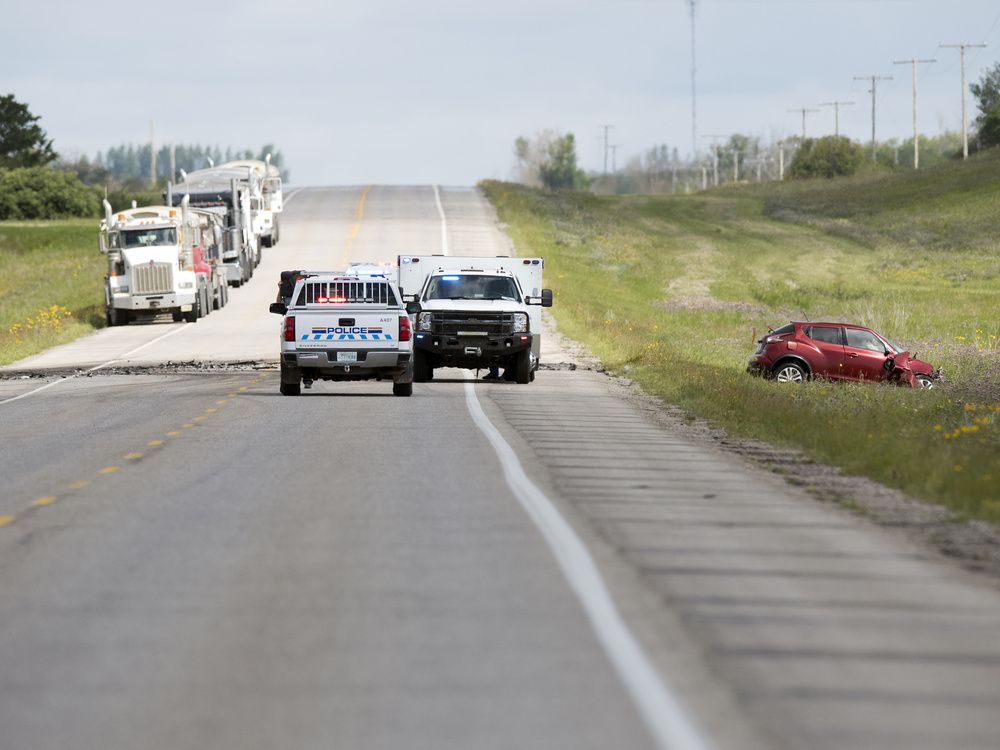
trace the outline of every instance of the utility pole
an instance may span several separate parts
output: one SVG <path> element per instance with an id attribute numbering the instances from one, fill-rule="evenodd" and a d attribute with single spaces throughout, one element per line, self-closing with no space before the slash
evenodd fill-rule
<path id="1" fill-rule="evenodd" d="M 839 110 L 841 106 L 847 106 L 854 105 L 855 101 L 832 101 L 828 102 L 820 102 L 819 106 L 833 106 L 835 113 L 835 136 L 839 136 Z"/>
<path id="2" fill-rule="evenodd" d="M 603 170 L 604 175 L 608 175 L 608 157 L 609 143 L 608 138 L 609 130 L 615 127 L 609 123 L 599 126 L 603 128 L 604 155 Z"/>
<path id="3" fill-rule="evenodd" d="M 156 184 L 156 158 L 155 135 L 155 128 L 153 120 L 150 120 L 150 176 L 151 184 L 154 188 Z"/>
<path id="4" fill-rule="evenodd" d="M 608 146 L 611 150 L 612 158 L 612 174 L 617 174 L 616 159 L 617 150 L 622 147 L 620 144 L 613 144 Z"/>
<path id="5" fill-rule="evenodd" d="M 917 114 L 917 64 L 928 64 L 937 62 L 937 59 L 918 59 L 914 58 L 907 60 L 897 60 L 893 63 L 897 65 L 904 64 L 910 64 L 912 68 L 912 103 L 913 137 L 914 152 L 913 157 L 913 169 L 919 169 L 919 140 Z"/>
<path id="6" fill-rule="evenodd" d="M 800 108 L 798 109 L 791 109 L 787 111 L 790 113 L 801 113 L 802 119 L 802 139 L 805 140 L 806 136 L 806 118 L 808 113 L 814 113 L 819 112 L 819 110 L 806 108 Z"/>
<path id="7" fill-rule="evenodd" d="M 874 75 L 869 76 L 855 76 L 853 80 L 861 80 L 870 81 L 871 85 L 870 92 L 872 96 L 872 103 L 871 107 L 872 115 L 872 158 L 873 162 L 877 160 L 876 123 L 876 97 L 877 83 L 880 81 L 888 81 L 894 79 L 891 77 L 885 77 Z"/>
<path id="8" fill-rule="evenodd" d="M 696 156 L 698 148 L 697 124 L 696 71 L 696 0 L 689 0 L 690 21 L 691 33 L 691 81 L 692 103 L 692 157 Z"/>
<path id="9" fill-rule="evenodd" d="M 704 138 L 708 138 L 712 139 L 713 162 L 712 168 L 713 170 L 713 186 L 718 188 L 719 182 L 719 165 L 718 142 L 720 139 L 724 140 L 728 136 L 715 134 L 701 136 Z"/>
<path id="10" fill-rule="evenodd" d="M 965 50 L 968 48 L 984 48 L 988 45 L 984 43 L 978 44 L 964 43 L 962 44 L 939 44 L 939 48 L 956 48 L 960 50 L 961 84 L 961 110 L 963 142 L 963 159 L 968 159 L 968 126 L 966 96 L 965 59 Z"/>
<path id="11" fill-rule="evenodd" d="M 734 157 L 734 182 L 739 182 L 740 151 L 737 149 L 731 149 Z"/>
<path id="12" fill-rule="evenodd" d="M 784 154 L 784 143 L 779 140 L 778 144 L 779 166 L 779 182 L 784 180 L 785 163 Z"/>
<path id="13" fill-rule="evenodd" d="M 170 159 L 170 181 L 171 183 L 175 181 L 176 171 L 176 155 L 175 144 L 172 142 L 170 145 L 169 153 Z"/>

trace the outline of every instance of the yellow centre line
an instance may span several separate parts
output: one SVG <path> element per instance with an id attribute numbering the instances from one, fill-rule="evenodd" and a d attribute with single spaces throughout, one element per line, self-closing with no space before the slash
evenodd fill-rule
<path id="1" fill-rule="evenodd" d="M 99 470 L 99 473 L 104 474 L 112 474 L 118 472 L 120 469 L 116 466 L 106 466 Z"/>
<path id="2" fill-rule="evenodd" d="M 366 200 L 372 186 L 366 186 L 362 191 L 356 206 L 355 215 L 355 222 L 351 227 L 349 236 L 345 243 L 344 253 L 340 267 L 345 268 L 347 267 L 353 242 L 360 232 L 361 224 L 364 218 Z"/>
<path id="3" fill-rule="evenodd" d="M 80 480 L 75 482 L 74 482 L 69 485 L 70 488 L 76 490 L 82 489 L 87 486 L 91 482 L 88 480 Z"/>
<path id="4" fill-rule="evenodd" d="M 194 421 L 198 422 L 203 421 L 207 419 L 207 417 L 203 415 L 199 415 L 194 418 Z"/>
<path id="5" fill-rule="evenodd" d="M 32 506 L 41 507 L 49 505 L 53 503 L 57 500 L 57 497 L 52 495 L 44 496 L 35 499 L 31 504 Z"/>
<path id="6" fill-rule="evenodd" d="M 181 433 L 178 431 L 171 431 L 166 433 L 167 436 L 171 437 L 175 437 L 180 435 Z"/>
<path id="7" fill-rule="evenodd" d="M 0 515 L 0 527 L 6 526 L 12 523 L 16 520 L 16 516 L 12 515 Z"/>
<path id="8" fill-rule="evenodd" d="M 122 456 L 128 460 L 134 460 L 141 459 L 145 455 L 141 452 L 130 452 Z"/>
<path id="9" fill-rule="evenodd" d="M 164 441 L 159 439 L 155 439 L 148 441 L 147 445 L 151 447 L 159 446 L 163 444 Z"/>
<path id="10" fill-rule="evenodd" d="M 217 409 L 213 407 L 210 407 L 205 410 L 207 414 L 208 413 L 215 413 L 218 411 Z"/>
<path id="11" fill-rule="evenodd" d="M 189 429 L 194 427 L 195 425 L 192 423 L 186 423 L 182 425 L 182 428 Z"/>
<path id="12" fill-rule="evenodd" d="M 249 387 L 247 386 L 242 386 L 238 388 L 238 391 L 243 392 L 247 391 Z"/>
<path id="13" fill-rule="evenodd" d="M 227 403 L 227 400 L 225 399 L 220 399 L 215 402 L 215 403 L 221 405 Z"/>

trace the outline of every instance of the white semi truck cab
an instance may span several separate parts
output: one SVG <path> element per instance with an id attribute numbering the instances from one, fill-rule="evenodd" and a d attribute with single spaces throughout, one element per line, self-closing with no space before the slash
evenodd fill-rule
<path id="1" fill-rule="evenodd" d="M 414 316 L 414 382 L 425 382 L 432 379 L 434 369 L 440 367 L 475 369 L 504 366 L 508 378 L 522 384 L 532 381 L 540 361 L 541 329 L 541 308 L 552 305 L 552 290 L 542 288 L 543 258 L 428 256 L 399 255 L 398 260 L 399 290 L 409 302 L 407 308 Z"/>
<path id="2" fill-rule="evenodd" d="M 177 322 L 182 319 L 192 322 L 225 304 L 226 296 L 212 261 L 221 235 L 209 218 L 193 212 L 184 199 L 179 207 L 161 206 L 136 207 L 115 213 L 105 199 L 104 204 L 105 216 L 100 229 L 100 250 L 107 255 L 108 267 L 105 283 L 106 322 L 108 326 L 123 325 L 140 316 L 170 313 Z"/>
<path id="3" fill-rule="evenodd" d="M 267 153 L 264 160 L 240 160 L 228 162 L 219 166 L 219 169 L 249 169 L 256 173 L 259 186 L 259 208 L 255 215 L 255 230 L 259 235 L 261 244 L 265 247 L 273 247 L 280 239 L 280 225 L 279 216 L 283 209 L 283 196 L 282 181 L 279 169 L 271 163 L 271 154 Z"/>

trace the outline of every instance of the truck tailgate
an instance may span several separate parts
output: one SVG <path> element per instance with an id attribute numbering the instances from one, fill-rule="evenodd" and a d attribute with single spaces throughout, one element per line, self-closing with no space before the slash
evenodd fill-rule
<path id="1" fill-rule="evenodd" d="M 340 349 L 344 350 L 399 349 L 399 312 L 389 310 L 367 311 L 347 308 L 334 311 L 320 310 L 295 311 L 296 348 L 303 350 L 321 350 Z"/>

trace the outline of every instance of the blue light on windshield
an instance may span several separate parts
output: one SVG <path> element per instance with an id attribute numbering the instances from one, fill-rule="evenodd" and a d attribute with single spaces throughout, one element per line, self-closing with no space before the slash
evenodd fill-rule
<path id="1" fill-rule="evenodd" d="M 457 281 L 461 278 L 458 276 L 443 276 L 440 278 L 444 281 Z"/>

